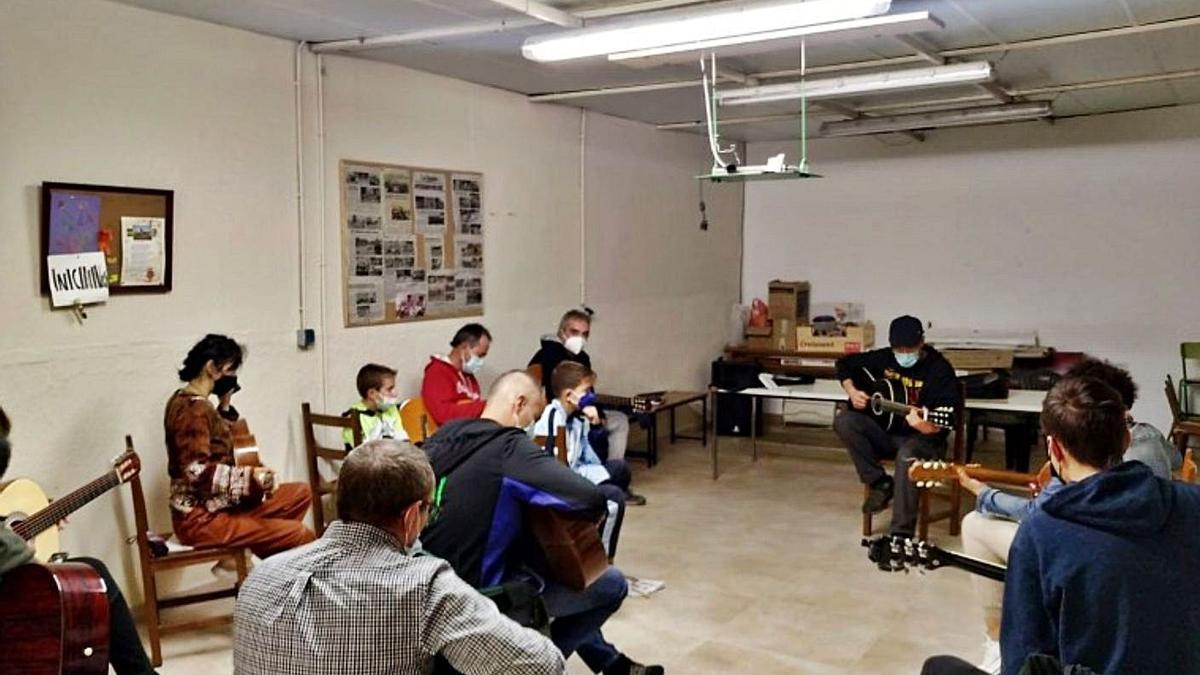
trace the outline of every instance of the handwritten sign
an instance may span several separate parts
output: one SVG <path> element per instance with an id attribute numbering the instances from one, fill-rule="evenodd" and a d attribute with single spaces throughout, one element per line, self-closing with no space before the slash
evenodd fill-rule
<path id="1" fill-rule="evenodd" d="M 84 304 L 104 302 L 109 296 L 107 263 L 103 252 L 98 251 L 89 253 L 53 255 L 47 256 L 49 281 L 53 307 L 71 306 L 77 301 Z"/>

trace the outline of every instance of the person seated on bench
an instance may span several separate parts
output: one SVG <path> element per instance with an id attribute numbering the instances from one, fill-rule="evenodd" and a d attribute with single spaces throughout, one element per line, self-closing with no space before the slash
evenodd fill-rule
<path id="1" fill-rule="evenodd" d="M 263 467 L 235 465 L 230 420 L 218 412 L 209 399 L 217 382 L 222 378 L 235 376 L 243 360 L 243 348 L 228 336 L 209 334 L 190 350 L 178 375 L 186 385 L 173 393 L 166 404 L 164 424 L 171 486 L 170 503 L 175 534 L 182 543 L 194 546 L 246 546 L 261 558 L 313 541 L 316 535 L 302 523 L 311 502 L 311 491 L 306 483 L 277 484 L 275 472 Z M 227 416 L 231 409 L 227 398 L 220 403 Z"/>
<path id="2" fill-rule="evenodd" d="M 421 394 L 425 406 L 430 416 L 440 426 L 454 419 L 479 417 L 485 406 L 476 374 L 482 369 L 492 341 L 491 333 L 482 324 L 470 323 L 459 329 L 450 341 L 451 351 L 445 356 L 438 354 L 432 355 L 424 371 Z"/>
<path id="3" fill-rule="evenodd" d="M 1122 461 L 1132 438 L 1121 393 L 1093 377 L 1066 377 L 1053 387 L 1044 401 L 1041 419 L 1051 466 L 1065 484 L 1024 517 L 1009 548 L 1000 637 L 1003 675 L 1018 675 L 1030 655 L 1050 655 L 1063 664 L 1082 665 L 1097 673 L 1200 673 L 1200 651 L 1194 643 L 1200 628 L 1200 598 L 1190 591 L 1200 556 L 1200 486 L 1159 478 L 1141 461 Z M 984 671 L 944 659 L 935 673 L 977 673 Z"/>
<path id="4" fill-rule="evenodd" d="M 348 454 L 340 472 L 337 488 L 337 519 L 316 542 L 276 556 L 256 566 L 239 591 L 235 613 L 234 672 L 239 675 L 274 673 L 338 674 L 345 673 L 427 673 L 439 654 L 458 672 L 483 674 L 556 675 L 564 672 L 563 657 L 549 639 L 504 617 L 493 603 L 459 578 L 443 559 L 412 554 L 420 532 L 433 518 L 434 475 L 425 454 L 405 441 L 384 439 L 368 441 Z"/>
<path id="5" fill-rule="evenodd" d="M 424 446 L 438 480 L 435 502 L 441 513 L 420 536 L 426 551 L 447 561 L 464 580 L 479 589 L 535 576 L 533 586 L 544 586 L 542 597 L 552 619 L 550 637 L 566 658 L 576 651 L 591 671 L 608 675 L 662 675 L 663 668 L 635 663 L 605 640 L 600 627 L 620 607 L 629 590 L 623 573 L 612 566 L 583 591 L 571 589 L 545 573 L 542 552 L 534 547 L 531 534 L 520 513 L 527 504 L 543 505 L 577 517 L 598 520 L 607 508 L 604 496 L 594 484 L 570 470 L 534 443 L 524 430 L 538 419 L 545 405 L 540 386 L 525 371 L 511 371 L 501 376 L 493 385 L 480 420 L 456 420 L 442 427 Z"/>
<path id="6" fill-rule="evenodd" d="M 535 427 L 533 436 L 546 436 L 548 449 L 553 454 L 555 436 L 559 428 L 565 427 L 566 445 L 568 464 L 574 471 L 598 485 L 609 501 L 639 505 L 645 505 L 645 497 L 631 493 L 629 488 L 632 476 L 628 463 L 624 459 L 616 458 L 601 460 L 588 441 L 592 424 L 599 423 L 599 413 L 590 399 L 595 397 L 591 392 L 596 380 L 595 372 L 578 363 L 565 360 L 557 366 L 552 374 L 551 385 L 556 397 L 546 407 Z"/>
<path id="7" fill-rule="evenodd" d="M 999 564 L 1007 564 L 1009 548 L 1017 531 L 1017 524 L 1064 484 L 1053 477 L 1034 500 L 998 490 L 968 476 L 960 470 L 960 483 L 977 497 L 976 510 L 964 517 L 962 524 L 963 550 L 967 555 Z M 1179 454 L 1155 427 L 1145 423 L 1135 423 L 1130 414 L 1127 419 L 1132 440 L 1123 457 L 1123 461 L 1139 461 L 1147 465 L 1155 476 L 1170 480 L 1172 457 L 1179 458 Z M 1000 623 L 1004 584 L 973 575 L 975 592 L 984 609 L 985 631 L 984 657 L 978 668 L 990 673 L 1000 673 Z M 1137 399 L 1137 387 L 1128 371 L 1108 362 L 1093 358 L 1085 358 L 1071 368 L 1065 377 L 1092 377 L 1106 383 L 1118 392 L 1126 409 L 1130 410 Z"/>
<path id="8" fill-rule="evenodd" d="M 359 369 L 356 379 L 357 390 L 361 397 L 345 414 L 357 416 L 364 442 L 384 438 L 403 440 L 408 440 L 399 415 L 399 407 L 402 401 L 396 393 L 395 380 L 397 371 L 386 366 L 370 363 Z M 353 432 L 346 428 L 343 432 L 343 439 L 347 449 L 353 449 Z"/>
<path id="9" fill-rule="evenodd" d="M 78 558 L 68 558 L 66 562 L 82 563 L 92 567 L 104 582 L 109 608 L 109 663 L 118 675 L 157 675 L 143 647 L 130 609 L 117 583 L 104 563 L 98 559 L 82 557 Z M 0 513 L 0 581 L 4 573 L 33 560 L 34 551 L 28 543 L 12 530 L 5 526 L 4 516 Z M 4 476 L 10 462 L 11 446 L 9 439 L 11 424 L 4 410 L 0 407 L 0 479 Z M 16 600 L 9 595 L 4 600 Z"/>

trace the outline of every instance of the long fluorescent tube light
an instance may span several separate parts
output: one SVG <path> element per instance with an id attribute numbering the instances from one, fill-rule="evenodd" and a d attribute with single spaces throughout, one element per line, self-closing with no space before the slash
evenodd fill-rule
<path id="1" fill-rule="evenodd" d="M 864 94 L 881 93 L 979 83 L 989 81 L 993 78 L 993 68 L 989 62 L 972 62 L 957 64 L 916 68 L 818 79 L 782 84 L 719 90 L 714 95 L 721 106 L 744 105 L 798 99 L 802 97 L 809 99 L 825 99 Z"/>
<path id="2" fill-rule="evenodd" d="M 840 137 L 937 128 L 967 126 L 1036 119 L 1050 116 L 1053 110 L 1048 102 L 1019 103 L 884 117 L 861 118 L 852 120 L 823 123 L 820 130 L 821 137 Z"/>
<path id="3" fill-rule="evenodd" d="M 667 10 L 610 22 L 601 25 L 526 39 L 521 50 L 526 58 L 540 62 L 549 62 L 606 55 L 615 53 L 671 46 L 861 18 L 884 14 L 890 9 L 891 0 L 760 0 L 729 2 L 704 9 Z"/>
<path id="4" fill-rule="evenodd" d="M 919 11 L 790 28 L 738 35 L 644 49 L 610 53 L 607 58 L 611 61 L 627 61 L 689 52 L 706 51 L 740 45 L 764 43 L 782 40 L 836 33 L 839 40 L 868 39 L 885 35 L 900 35 L 941 29 L 945 25 L 928 11 Z"/>

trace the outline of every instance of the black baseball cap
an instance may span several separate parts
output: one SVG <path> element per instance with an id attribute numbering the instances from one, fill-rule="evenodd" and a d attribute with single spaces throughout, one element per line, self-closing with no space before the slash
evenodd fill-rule
<path id="1" fill-rule="evenodd" d="M 910 315 L 904 315 L 894 319 L 891 323 L 889 329 L 889 342 L 892 347 L 914 347 L 920 344 L 924 338 L 923 326 L 920 320 Z"/>

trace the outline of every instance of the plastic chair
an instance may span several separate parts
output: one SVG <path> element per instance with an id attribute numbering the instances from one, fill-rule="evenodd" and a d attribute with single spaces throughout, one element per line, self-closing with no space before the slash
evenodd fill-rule
<path id="1" fill-rule="evenodd" d="M 426 439 L 436 433 L 438 425 L 428 412 L 421 397 L 414 397 L 405 401 L 401 406 L 399 412 L 402 424 L 406 434 L 411 442 L 418 445 L 423 443 Z"/>

